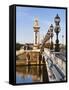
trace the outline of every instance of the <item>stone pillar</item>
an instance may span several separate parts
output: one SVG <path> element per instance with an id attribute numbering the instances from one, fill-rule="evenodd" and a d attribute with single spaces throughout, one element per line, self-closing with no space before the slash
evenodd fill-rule
<path id="1" fill-rule="evenodd" d="M 34 49 L 37 49 L 39 45 L 39 37 L 38 33 L 39 35 L 39 30 L 40 28 L 38 23 L 38 19 L 36 18 L 34 22 L 34 27 L 33 25 L 34 31 Z"/>

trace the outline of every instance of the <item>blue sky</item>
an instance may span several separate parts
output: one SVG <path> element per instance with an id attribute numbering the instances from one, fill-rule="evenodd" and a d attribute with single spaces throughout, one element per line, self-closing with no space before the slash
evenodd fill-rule
<path id="1" fill-rule="evenodd" d="M 63 9 L 55 9 L 51 8 L 53 9 L 49 8 L 39 8 L 25 7 L 21 7 L 17 6 L 16 9 L 16 42 L 23 43 L 33 43 L 34 41 L 34 31 L 33 26 L 35 17 L 37 16 L 38 18 L 40 28 L 39 32 L 40 30 L 40 38 L 42 39 L 45 34 L 46 34 L 48 30 L 50 25 L 53 24 L 55 27 L 54 18 L 58 12 L 59 17 L 60 15 L 61 20 L 60 24 L 61 28 L 61 30 L 59 34 L 59 39 L 61 44 L 62 42 L 62 35 L 64 35 L 64 42 L 65 44 L 66 27 L 65 22 L 66 24 L 66 15 L 65 17 L 66 13 L 65 15 L 66 11 Z M 55 37 L 55 32 L 54 34 L 53 40 L 55 43 L 56 38 Z"/>

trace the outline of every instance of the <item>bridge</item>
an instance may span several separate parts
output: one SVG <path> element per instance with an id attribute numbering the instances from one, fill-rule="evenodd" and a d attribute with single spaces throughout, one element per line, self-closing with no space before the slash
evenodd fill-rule
<path id="1" fill-rule="evenodd" d="M 54 48 L 53 50 L 48 49 L 50 48 L 45 48 L 45 44 L 47 40 L 48 41 L 50 38 L 50 31 L 48 30 L 47 34 L 46 34 L 42 43 L 41 52 L 42 54 L 42 58 L 44 58 L 46 65 L 49 79 L 49 81 L 65 81 L 66 79 L 66 57 L 65 53 L 61 52 L 55 52 Z M 52 32 L 51 34 L 53 34 Z"/>
<path id="2" fill-rule="evenodd" d="M 62 53 L 60 52 L 59 53 L 56 53 L 56 52 L 50 52 L 50 50 L 46 49 L 44 50 L 44 53 L 42 54 L 42 57 L 44 57 L 45 58 L 46 66 L 47 66 L 48 76 L 49 77 L 49 81 L 55 80 L 54 81 L 63 81 L 66 80 L 66 59 L 64 55 L 62 56 Z M 60 55 L 59 54 L 60 54 Z M 58 57 L 59 56 L 59 57 Z M 62 58 L 63 57 L 63 58 Z"/>
<path id="3" fill-rule="evenodd" d="M 19 57 L 21 54 L 23 56 L 24 54 L 23 60 L 24 58 L 24 63 L 22 59 L 20 63 L 20 60 L 19 63 L 17 59 L 16 64 L 16 65 L 20 65 L 21 64 L 23 65 L 28 64 L 26 65 L 31 64 L 43 64 L 43 62 L 46 68 L 46 73 L 49 75 L 47 76 L 50 82 L 55 81 L 65 81 L 66 79 L 66 57 L 64 53 L 60 52 L 55 52 L 53 48 L 53 50 L 48 49 L 50 48 L 45 48 L 45 44 L 50 38 L 50 33 L 49 29 L 45 36 L 42 42 L 41 47 L 40 49 L 32 50 L 24 50 L 22 49 L 18 51 L 16 51 L 16 57 Z M 27 55 L 25 54 L 29 54 L 30 58 L 31 59 L 26 58 Z M 30 63 L 28 63 L 29 60 Z M 26 61 L 28 62 L 25 62 Z"/>

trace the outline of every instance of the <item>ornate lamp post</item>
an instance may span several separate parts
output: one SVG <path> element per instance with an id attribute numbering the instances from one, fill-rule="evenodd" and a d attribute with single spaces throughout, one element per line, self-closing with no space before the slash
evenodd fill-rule
<path id="1" fill-rule="evenodd" d="M 53 30 L 54 28 L 52 24 L 51 23 L 50 29 L 50 33 L 51 43 L 50 48 L 52 51 L 53 47 Z"/>
<path id="2" fill-rule="evenodd" d="M 49 47 L 48 47 L 50 50 L 50 28 L 47 33 L 47 40 L 49 40 Z"/>
<path id="3" fill-rule="evenodd" d="M 57 14 L 54 20 L 55 22 L 55 29 L 54 30 L 56 34 L 56 42 L 55 47 L 55 51 L 58 52 L 60 51 L 59 46 L 59 44 L 58 35 L 60 31 L 60 24 L 59 26 L 60 21 L 60 17 L 57 15 L 59 14 Z"/>

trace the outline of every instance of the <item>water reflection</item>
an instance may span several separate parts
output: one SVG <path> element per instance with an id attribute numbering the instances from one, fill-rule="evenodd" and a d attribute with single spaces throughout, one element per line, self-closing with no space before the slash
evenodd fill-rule
<path id="1" fill-rule="evenodd" d="M 30 65 L 20 66 L 16 66 L 16 83 L 28 83 L 41 82 L 48 82 L 48 77 L 47 73 L 46 66 L 45 64 L 41 65 Z"/>

